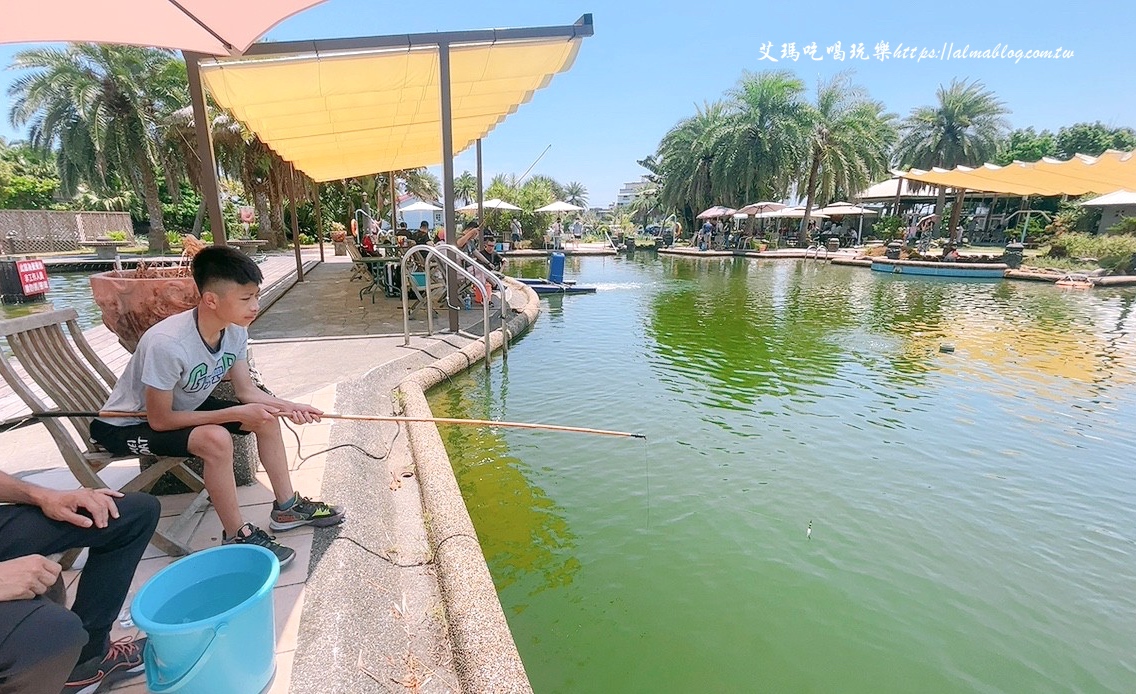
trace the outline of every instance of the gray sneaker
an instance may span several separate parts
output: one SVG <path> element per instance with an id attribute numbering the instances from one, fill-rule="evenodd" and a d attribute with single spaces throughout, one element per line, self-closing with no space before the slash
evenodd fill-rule
<path id="1" fill-rule="evenodd" d="M 291 562 L 295 555 L 296 551 L 275 541 L 275 536 L 269 535 L 264 531 L 251 523 L 245 523 L 232 538 L 223 537 L 222 545 L 237 544 L 249 544 L 259 546 L 269 550 L 276 556 L 282 568 Z"/>

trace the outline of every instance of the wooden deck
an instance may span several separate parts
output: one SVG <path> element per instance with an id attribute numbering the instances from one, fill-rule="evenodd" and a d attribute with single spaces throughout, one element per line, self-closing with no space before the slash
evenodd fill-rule
<path id="1" fill-rule="evenodd" d="M 262 313 L 292 287 L 296 279 L 295 257 L 291 253 L 270 256 L 260 265 L 264 278 L 260 307 Z M 101 324 L 84 331 L 84 335 L 95 351 L 115 374 L 121 374 L 131 356 L 119 343 L 117 337 Z M 11 389 L 7 383 L 0 379 L 0 428 L 28 417 L 31 411 L 26 405 Z M 305 274 L 318 264 L 318 251 L 305 251 L 302 256 Z M 36 394 L 51 406 L 55 406 L 38 386 L 32 386 Z M 23 379 L 27 375 L 17 363 L 16 369 Z"/>

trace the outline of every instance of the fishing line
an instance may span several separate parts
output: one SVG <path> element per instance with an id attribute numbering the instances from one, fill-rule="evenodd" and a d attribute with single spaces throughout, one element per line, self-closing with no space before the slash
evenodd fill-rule
<path id="1" fill-rule="evenodd" d="M 355 443 L 343 443 L 320 450 L 305 456 L 300 454 L 301 448 L 299 432 L 293 428 L 291 421 L 285 418 L 280 419 L 296 440 L 297 454 L 297 465 L 291 470 L 298 470 L 309 459 L 337 449 L 349 447 L 355 449 L 364 455 L 374 460 L 383 460 L 388 457 L 401 432 L 402 427 L 398 426 L 384 453 L 380 455 L 375 455 Z"/>

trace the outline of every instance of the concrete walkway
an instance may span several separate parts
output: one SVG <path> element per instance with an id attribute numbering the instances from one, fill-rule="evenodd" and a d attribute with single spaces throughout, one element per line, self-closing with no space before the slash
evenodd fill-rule
<path id="1" fill-rule="evenodd" d="M 462 689 L 447 624 L 446 599 L 440 588 L 408 435 L 399 424 L 324 420 L 321 424 L 298 427 L 298 441 L 285 430 L 285 442 L 295 487 L 302 494 L 348 505 L 348 519 L 335 529 L 300 529 L 280 534 L 278 540 L 298 551 L 294 563 L 283 570 L 275 592 L 277 671 L 270 692 L 448 692 Z M 269 388 L 281 397 L 313 404 L 327 412 L 388 415 L 395 411 L 391 392 L 402 380 L 477 341 L 468 334 L 416 336 L 404 347 L 400 299 L 358 297 L 359 281 L 351 282 L 349 260 L 329 256 L 251 325 L 250 355 Z M 23 451 L 18 464 L 6 455 L 0 469 L 58 489 L 78 486 L 43 427 L 35 425 L 0 435 L 2 448 Z M 237 490 L 245 518 L 266 527 L 273 495 L 263 471 L 255 484 Z M 211 507 L 203 516 L 190 546 L 203 549 L 220 543 L 220 522 Z M 173 560 L 150 547 L 136 573 L 127 605 L 142 583 Z M 103 476 L 108 485 L 117 485 L 137 472 L 137 462 L 126 461 L 110 467 Z M 191 494 L 161 497 L 166 523 L 192 500 Z M 462 330 L 479 330 L 481 311 L 462 311 Z M 146 691 L 142 679 L 134 679 L 115 690 L 140 693 Z M 73 597 L 78 572 L 67 572 L 68 590 Z M 113 637 L 135 632 L 131 626 L 117 625 Z M 424 331 L 421 310 L 411 330 Z M 521 683 L 508 689 L 524 691 L 528 685 L 520 669 Z"/>

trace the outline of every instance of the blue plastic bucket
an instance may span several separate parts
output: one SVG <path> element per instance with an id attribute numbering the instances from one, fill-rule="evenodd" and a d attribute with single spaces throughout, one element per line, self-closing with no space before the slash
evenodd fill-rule
<path id="1" fill-rule="evenodd" d="M 248 694 L 262 691 L 271 680 L 275 669 L 275 635 L 272 593 L 279 575 L 279 562 L 269 550 L 252 545 L 228 545 L 207 549 L 179 560 L 160 571 L 143 586 L 132 602 L 131 613 L 135 624 L 147 634 L 145 667 L 148 690 L 157 693 Z"/>
<path id="2" fill-rule="evenodd" d="M 563 253 L 555 252 L 550 255 L 550 268 L 548 278 L 549 282 L 556 284 L 562 284 L 564 280 L 565 262 L 565 256 Z"/>

